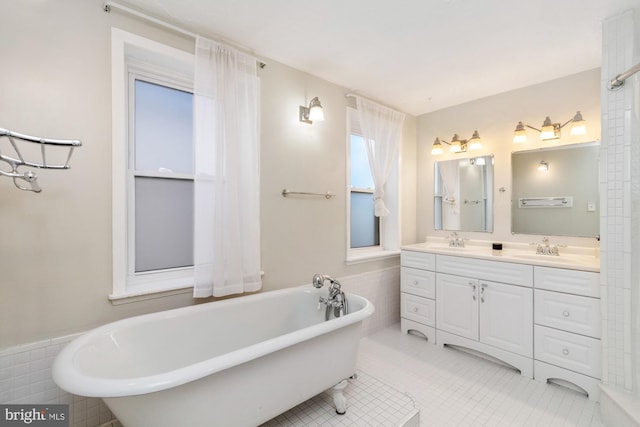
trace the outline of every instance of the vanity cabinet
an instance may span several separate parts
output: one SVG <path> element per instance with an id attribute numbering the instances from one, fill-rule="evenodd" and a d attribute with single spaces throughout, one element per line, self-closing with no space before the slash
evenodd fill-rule
<path id="1" fill-rule="evenodd" d="M 435 254 L 421 252 L 401 251 L 401 328 L 403 332 L 415 331 L 419 332 L 426 337 L 428 341 L 435 343 Z"/>
<path id="2" fill-rule="evenodd" d="M 446 253 L 403 249 L 401 257 L 401 328 L 403 332 L 419 331 L 432 343 L 462 347 L 489 355 L 519 369 L 523 375 L 543 381 L 552 380 L 569 386 L 574 385 L 586 391 L 591 399 L 599 400 L 598 384 L 601 377 L 601 328 L 598 272 L 528 264 L 516 259 L 457 255 Z"/>
<path id="3" fill-rule="evenodd" d="M 443 274 L 438 274 L 436 280 L 437 298 L 437 329 L 531 358 L 533 354 L 533 320 L 532 289 L 523 287 Z"/>
<path id="4" fill-rule="evenodd" d="M 441 255 L 437 255 L 436 268 L 436 340 L 439 345 L 451 344 L 470 348 L 500 359 L 519 369 L 524 376 L 533 377 L 533 312 L 532 267 L 528 265 L 507 263 Z"/>
<path id="5" fill-rule="evenodd" d="M 598 384 L 601 377 L 601 333 L 599 287 L 599 273 L 536 266 L 534 271 L 535 281 L 535 291 L 534 295 L 535 311 L 534 341 L 535 345 L 534 364 L 535 378 L 543 381 L 557 379 L 567 381 L 584 389 L 592 399 L 598 399 Z"/>

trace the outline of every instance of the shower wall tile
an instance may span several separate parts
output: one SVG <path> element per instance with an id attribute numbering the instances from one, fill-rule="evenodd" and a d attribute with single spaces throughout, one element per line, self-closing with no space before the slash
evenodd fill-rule
<path id="1" fill-rule="evenodd" d="M 601 155 L 602 169 L 601 202 L 603 207 L 601 221 L 602 238 L 601 253 L 602 314 L 603 328 L 603 383 L 638 393 L 639 378 L 634 378 L 634 367 L 640 366 L 640 340 L 634 336 L 632 313 L 640 309 L 637 299 L 640 269 L 634 261 L 640 254 L 640 149 L 639 145 L 640 113 L 638 89 L 639 81 L 637 75 L 629 79 L 621 89 L 610 92 L 607 87 L 610 79 L 640 62 L 640 43 L 633 40 L 640 40 L 640 10 L 630 10 L 603 21 L 602 101 L 602 134 Z"/>

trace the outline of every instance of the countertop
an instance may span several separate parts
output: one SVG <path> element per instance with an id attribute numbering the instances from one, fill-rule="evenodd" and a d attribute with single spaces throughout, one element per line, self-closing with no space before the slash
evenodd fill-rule
<path id="1" fill-rule="evenodd" d="M 559 247 L 559 255 L 544 255 L 536 254 L 536 245 L 532 245 L 520 243 L 503 243 L 502 251 L 493 251 L 492 242 L 476 240 L 464 240 L 465 247 L 455 247 L 449 246 L 448 239 L 442 238 L 433 238 L 425 242 L 402 246 L 402 250 L 414 251 L 498 261 L 559 268 L 596 272 L 600 272 L 600 262 L 599 251 L 595 248 L 564 246 Z"/>

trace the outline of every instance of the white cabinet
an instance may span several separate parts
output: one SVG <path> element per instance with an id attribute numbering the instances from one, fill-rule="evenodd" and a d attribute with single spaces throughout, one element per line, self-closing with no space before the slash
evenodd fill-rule
<path id="1" fill-rule="evenodd" d="M 430 342 L 435 343 L 435 270 L 435 255 L 430 253 L 407 251 L 402 251 L 401 256 L 401 328 L 403 332 L 416 331 L 422 334 Z"/>
<path id="2" fill-rule="evenodd" d="M 443 330 L 459 336 L 474 340 L 478 340 L 479 309 L 477 296 L 478 280 L 463 277 L 444 274 L 438 274 L 436 279 L 437 307 L 436 323 L 439 330 Z"/>
<path id="3" fill-rule="evenodd" d="M 601 376 L 601 331 L 599 289 L 599 273 L 536 266 L 534 270 L 535 300 L 535 310 L 534 343 L 535 347 L 534 362 L 535 378 L 544 381 L 558 379 L 570 382 L 586 391 L 592 399 L 598 400 L 599 396 L 598 382 Z"/>
<path id="4" fill-rule="evenodd" d="M 531 358 L 533 354 L 533 311 L 532 298 L 533 292 L 531 288 L 488 282 L 480 282 L 479 296 L 480 308 L 480 341 L 489 345 Z"/>
<path id="5" fill-rule="evenodd" d="M 526 376 L 533 377 L 533 366 L 531 360 L 533 356 L 533 309 L 531 288 L 441 273 L 436 274 L 436 315 L 437 343 L 442 344 L 461 345 L 488 354 L 516 367 Z"/>
<path id="6" fill-rule="evenodd" d="M 601 374 L 601 338 L 599 273 L 562 268 L 538 266 L 489 258 L 403 250 L 401 257 L 401 327 L 404 332 L 415 330 L 424 334 L 431 342 L 468 348 L 496 358 L 520 370 L 522 375 L 542 380 L 561 380 L 578 386 L 587 392 L 592 399 L 599 399 L 598 385 Z"/>

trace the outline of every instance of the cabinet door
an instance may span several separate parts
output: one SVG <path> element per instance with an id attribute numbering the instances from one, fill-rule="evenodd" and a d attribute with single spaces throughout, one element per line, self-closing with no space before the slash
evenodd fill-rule
<path id="1" fill-rule="evenodd" d="M 478 340 L 478 281 L 474 279 L 444 274 L 436 274 L 436 328 L 467 338 Z"/>
<path id="2" fill-rule="evenodd" d="M 528 357 L 533 357 L 533 296 L 531 288 L 481 281 L 479 285 L 480 317 L 480 342 Z"/>

